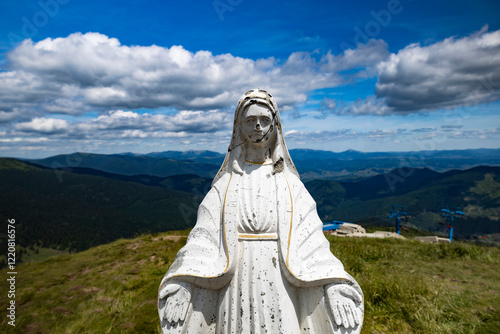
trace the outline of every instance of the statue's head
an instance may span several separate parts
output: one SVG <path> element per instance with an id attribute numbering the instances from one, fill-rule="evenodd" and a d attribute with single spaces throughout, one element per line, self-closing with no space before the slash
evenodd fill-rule
<path id="1" fill-rule="evenodd" d="M 255 146 L 267 146 L 271 147 L 276 145 L 276 140 L 279 124 L 279 118 L 277 105 L 271 95 L 264 90 L 258 89 L 254 89 L 244 94 L 240 99 L 235 113 L 235 117 L 232 146 L 250 145 Z"/>
<path id="2" fill-rule="evenodd" d="M 275 171 L 279 172 L 286 170 L 299 176 L 292 162 L 285 144 L 283 137 L 279 112 L 278 107 L 272 96 L 267 91 L 260 89 L 254 89 L 245 93 L 238 102 L 235 113 L 233 133 L 231 141 L 226 158 L 214 181 L 215 182 L 224 174 L 230 172 L 242 173 L 241 165 L 244 160 L 243 150 L 251 146 L 264 147 L 269 148 L 271 158 L 277 167 Z"/>
<path id="3" fill-rule="evenodd" d="M 275 124 L 275 114 L 265 105 L 254 103 L 256 104 L 251 104 L 245 109 L 241 118 L 240 119 L 240 135 L 247 145 L 260 146 L 268 146 L 275 142 L 276 134 L 274 130 Z"/>

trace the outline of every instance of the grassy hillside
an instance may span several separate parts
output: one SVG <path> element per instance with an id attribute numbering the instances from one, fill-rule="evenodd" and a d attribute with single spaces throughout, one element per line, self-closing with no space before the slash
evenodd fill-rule
<path id="1" fill-rule="evenodd" d="M 331 249 L 360 284 L 365 294 L 365 321 L 362 333 L 500 333 L 500 249 L 456 242 L 450 245 L 434 245 L 405 240 L 384 240 L 340 238 L 330 237 Z M 0 333 L 159 333 L 159 322 L 156 308 L 157 288 L 165 272 L 186 240 L 187 231 L 142 236 L 129 240 L 123 239 L 75 254 L 55 256 L 43 262 L 22 264 L 17 267 L 16 328 L 9 327 L 6 316 L 1 316 Z M 7 294 L 3 292 L 0 296 L 0 305 L 7 305 Z M 2 292 L 7 282 L 2 280 Z"/>

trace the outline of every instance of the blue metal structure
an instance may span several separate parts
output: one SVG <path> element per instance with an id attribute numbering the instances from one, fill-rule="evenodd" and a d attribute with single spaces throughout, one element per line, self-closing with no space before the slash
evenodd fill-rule
<path id="1" fill-rule="evenodd" d="M 396 233 L 400 235 L 400 226 L 401 222 L 400 221 L 400 217 L 407 217 L 407 213 L 403 210 L 405 210 L 405 206 L 399 205 L 391 204 L 392 210 L 390 210 L 390 214 L 387 216 L 390 218 L 395 218 L 395 223 Z"/>
<path id="2" fill-rule="evenodd" d="M 458 208 L 459 207 L 455 208 L 457 210 L 450 209 L 450 206 L 445 209 L 440 210 L 442 211 L 441 216 L 450 218 L 450 223 L 448 224 L 449 232 L 449 237 L 450 243 L 452 242 L 453 234 L 454 222 L 455 218 L 465 218 L 465 213 Z"/>
<path id="3" fill-rule="evenodd" d="M 345 223 L 341 221 L 335 221 L 334 219 L 334 221 L 327 223 L 323 224 L 323 231 L 331 230 L 335 230 L 339 228 L 340 226 L 341 225 Z"/>

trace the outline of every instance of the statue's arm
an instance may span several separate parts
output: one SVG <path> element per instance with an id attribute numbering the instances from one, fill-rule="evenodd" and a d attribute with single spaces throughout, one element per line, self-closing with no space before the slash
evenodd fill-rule
<path id="1" fill-rule="evenodd" d="M 294 273 L 299 282 L 291 283 L 298 286 L 323 286 L 334 281 L 343 281 L 348 284 L 354 280 L 346 273 L 342 264 L 330 251 L 330 244 L 324 235 L 323 230 L 323 224 L 316 210 L 316 203 L 302 183 L 297 179 L 291 178 L 290 185 L 294 196 L 293 201 L 293 224 L 290 230 L 290 239 L 288 248 L 290 268 Z"/>
<path id="2" fill-rule="evenodd" d="M 189 235 L 185 246 L 181 248 L 177 254 L 175 259 L 165 276 L 161 284 L 161 287 L 169 281 L 175 278 L 175 281 L 183 281 L 190 280 L 195 281 L 197 277 L 211 276 L 207 271 L 213 269 L 219 253 L 220 243 L 220 214 L 221 208 L 219 196 L 219 192 L 213 187 L 203 200 L 198 209 L 196 224 Z"/>
<path id="3" fill-rule="evenodd" d="M 199 206 L 196 224 L 189 236 L 186 244 L 177 254 L 176 258 L 161 282 L 158 294 L 158 307 L 159 315 L 162 327 L 175 326 L 182 326 L 187 315 L 195 285 L 192 283 L 195 281 L 200 283 L 204 282 L 197 278 L 197 274 L 203 274 L 202 270 L 204 266 L 209 266 L 217 255 L 219 249 L 218 240 L 220 217 L 220 201 L 218 189 L 212 188 Z"/>
<path id="4" fill-rule="evenodd" d="M 330 251 L 330 244 L 324 235 L 322 228 L 322 222 L 318 215 L 315 202 L 304 186 L 300 181 L 291 182 L 294 195 L 294 206 L 296 217 L 294 231 L 297 239 L 291 242 L 296 247 L 295 252 L 296 256 L 301 262 L 301 275 L 307 279 L 307 283 L 298 283 L 307 287 L 324 286 L 324 293 L 325 301 L 335 324 L 340 327 L 349 328 L 357 328 L 362 322 L 364 309 L 362 292 L 357 282 L 344 269 L 342 264 Z"/>

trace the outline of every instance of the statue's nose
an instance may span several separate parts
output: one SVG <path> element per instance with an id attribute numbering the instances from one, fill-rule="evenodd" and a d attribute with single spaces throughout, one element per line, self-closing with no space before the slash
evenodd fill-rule
<path id="1" fill-rule="evenodd" d="M 257 129 L 260 129 L 261 127 L 260 123 L 261 122 L 257 121 L 256 126 Z"/>

